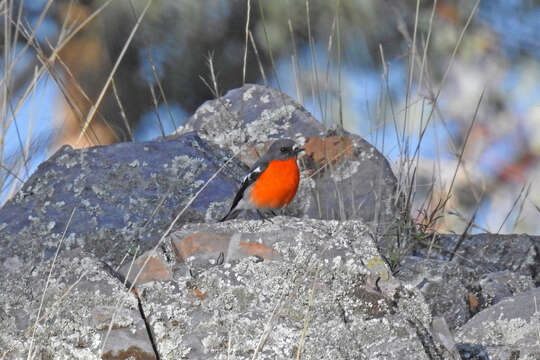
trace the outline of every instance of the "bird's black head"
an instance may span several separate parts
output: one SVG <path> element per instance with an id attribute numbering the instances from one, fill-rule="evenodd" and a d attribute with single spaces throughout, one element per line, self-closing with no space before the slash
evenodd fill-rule
<path id="1" fill-rule="evenodd" d="M 289 139 L 281 139 L 275 141 L 270 147 L 266 154 L 270 159 L 274 159 L 283 160 L 288 159 L 292 157 L 296 157 L 298 153 L 305 149 L 299 147 L 293 140 Z"/>

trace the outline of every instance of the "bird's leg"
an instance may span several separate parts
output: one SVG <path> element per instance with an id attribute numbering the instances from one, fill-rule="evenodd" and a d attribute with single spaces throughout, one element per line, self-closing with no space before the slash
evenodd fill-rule
<path id="1" fill-rule="evenodd" d="M 277 214 L 272 210 L 269 211 L 275 216 L 277 216 Z"/>
<path id="2" fill-rule="evenodd" d="M 267 220 L 268 221 L 271 223 L 273 223 L 272 220 L 264 216 L 262 212 L 258 209 L 256 211 L 263 221 L 263 222 Z"/>

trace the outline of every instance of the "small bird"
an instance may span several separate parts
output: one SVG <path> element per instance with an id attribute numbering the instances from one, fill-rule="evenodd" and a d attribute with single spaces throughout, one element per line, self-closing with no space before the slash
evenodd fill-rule
<path id="1" fill-rule="evenodd" d="M 292 139 L 281 139 L 274 142 L 267 151 L 254 165 L 248 174 L 243 178 L 241 186 L 233 200 L 230 210 L 219 222 L 234 218 L 243 210 L 251 209 L 255 209 L 262 219 L 266 219 L 260 210 L 268 210 L 275 214 L 273 210 L 280 209 L 288 205 L 293 199 L 298 189 L 300 174 L 296 159 L 298 154 L 305 149 L 299 147 Z"/>

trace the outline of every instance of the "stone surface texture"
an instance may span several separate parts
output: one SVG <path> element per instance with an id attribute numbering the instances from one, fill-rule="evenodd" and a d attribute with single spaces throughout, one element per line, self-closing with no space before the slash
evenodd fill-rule
<path id="1" fill-rule="evenodd" d="M 239 154 L 239 158 L 248 166 L 252 165 L 273 140 L 285 137 L 291 138 L 305 147 L 305 156 L 300 160 L 303 171 L 297 196 L 284 213 L 290 216 L 340 220 L 360 219 L 379 232 L 385 231 L 395 223 L 398 206 L 395 198 L 397 181 L 388 162 L 378 150 L 362 138 L 342 130 L 338 131 L 327 130 L 300 105 L 288 96 L 274 89 L 258 85 L 249 84 L 239 89 L 231 90 L 224 96 L 218 99 L 205 102 L 177 133 L 182 134 L 195 131 L 204 139 L 218 146 Z"/>
<path id="2" fill-rule="evenodd" d="M 0 277 L 0 307 L 3 313 L 0 334 L 0 358 L 11 359 L 31 358 L 40 359 L 98 359 L 100 354 L 103 358 L 126 358 L 130 356 L 140 359 L 157 359 L 144 321 L 140 313 L 136 296 L 126 290 L 123 283 L 110 274 L 109 270 L 98 261 L 78 251 L 64 253 L 55 262 L 51 260 L 42 262 L 36 265 L 27 264 L 5 276 Z"/>
<path id="3" fill-rule="evenodd" d="M 0 359 L 276 359 L 291 358 L 314 359 L 540 359 L 540 287 L 540 236 L 479 234 L 470 236 L 408 233 L 399 225 L 411 224 L 410 219 L 401 219 L 401 200 L 395 198 L 397 181 L 384 157 L 365 140 L 341 130 L 328 130 L 290 97 L 272 88 L 248 84 L 202 106 L 177 133 L 165 139 L 76 150 L 64 147 L 41 165 L 21 189 L 0 211 Z M 270 221 L 250 220 L 257 217 L 247 212 L 231 222 L 215 223 L 226 212 L 243 176 L 275 138 L 291 137 L 306 148 L 301 160 L 301 185 L 295 200 Z M 387 250 L 406 241 L 398 257 Z"/>
<path id="4" fill-rule="evenodd" d="M 224 237 L 228 235 L 240 242 L 259 242 L 273 248 L 278 254 L 277 259 L 269 260 L 254 256 L 230 259 L 226 254 L 221 265 L 204 256 L 200 259 L 196 252 L 184 261 L 173 266 L 174 278 L 169 282 L 150 282 L 137 287 L 161 357 L 166 359 L 189 358 L 193 359 L 206 358 L 224 359 L 231 358 L 251 358 L 257 351 L 259 359 L 294 358 L 300 348 L 304 359 L 336 358 L 375 359 L 429 359 L 422 344 L 425 339 L 418 334 L 412 322 L 428 327 L 431 321 L 429 309 L 418 292 L 399 284 L 386 293 L 371 287 L 369 279 L 389 278 L 388 268 L 376 269 L 369 264 L 378 262 L 380 256 L 366 226 L 356 221 L 339 222 L 335 221 L 301 220 L 284 217 L 279 217 L 270 222 L 236 220 L 225 224 L 201 225 L 189 224 L 171 233 L 171 243 L 195 233 L 215 234 Z"/>
<path id="5" fill-rule="evenodd" d="M 179 138 L 166 141 L 161 140 L 139 143 L 127 143 L 77 150 L 65 146 L 41 165 L 13 199 L 7 202 L 0 211 L 0 247 L 7 250 L 0 252 L 0 263 L 15 256 L 23 263 L 41 258 L 48 259 L 54 255 L 57 244 L 67 226 L 64 244 L 65 249 L 82 248 L 103 260 L 118 263 L 126 252 L 134 251 L 139 244 L 145 250 L 155 244 L 166 227 L 203 185 L 224 163 L 229 154 L 201 139 L 196 134 L 190 133 Z M 202 222 L 220 215 L 231 195 L 236 189 L 236 180 L 245 174 L 246 169 L 233 160 L 208 186 L 183 215 L 182 221 Z M 73 217 L 67 228 L 71 213 L 75 207 Z"/>

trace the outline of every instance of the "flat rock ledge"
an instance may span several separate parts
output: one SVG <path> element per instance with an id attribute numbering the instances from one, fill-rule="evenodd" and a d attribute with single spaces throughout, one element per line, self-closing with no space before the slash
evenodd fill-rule
<path id="1" fill-rule="evenodd" d="M 119 273 L 78 251 L 58 259 L 53 268 L 52 259 L 32 268 L 21 268 L 16 280 L 3 278 L 0 286 L 7 291 L 0 295 L 3 322 L 9 324 L 7 330 L 0 331 L 0 345 L 7 360 L 26 356 L 30 348 L 39 357 L 86 359 L 103 358 L 116 359 L 132 357 L 139 359 L 261 359 L 290 358 L 301 352 L 303 359 L 413 359 L 450 358 L 451 352 L 431 335 L 432 318 L 428 306 L 418 290 L 408 287 L 391 277 L 372 239 L 372 233 L 359 221 L 338 222 L 277 217 L 272 222 L 250 221 L 234 221 L 224 224 L 187 224 L 175 229 L 157 248 L 134 259 L 127 258 Z M 48 273 L 52 267 L 51 281 L 47 284 Z M 21 296 L 33 300 L 21 302 Z M 126 289 L 134 283 L 133 292 Z M 222 239 L 218 243 L 208 239 Z"/>

